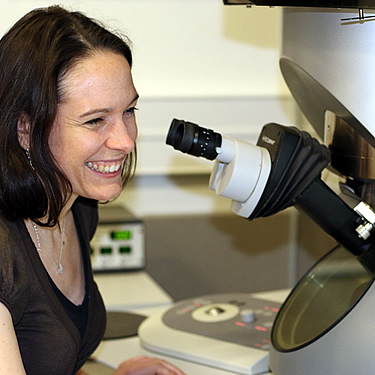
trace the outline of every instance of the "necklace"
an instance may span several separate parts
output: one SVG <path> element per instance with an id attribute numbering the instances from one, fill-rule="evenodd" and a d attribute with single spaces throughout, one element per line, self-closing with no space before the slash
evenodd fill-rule
<path id="1" fill-rule="evenodd" d="M 53 259 L 57 265 L 58 266 L 57 273 L 59 274 L 63 274 L 64 272 L 64 268 L 61 262 L 62 258 L 63 249 L 64 241 L 63 243 L 65 228 L 65 216 L 64 216 L 61 233 L 59 259 L 57 260 L 54 255 L 51 249 L 49 247 L 49 251 Z M 41 235 L 38 227 L 35 222 L 32 222 L 33 227 L 36 235 L 37 245 L 37 251 L 40 252 L 42 251 L 41 244 Z"/>

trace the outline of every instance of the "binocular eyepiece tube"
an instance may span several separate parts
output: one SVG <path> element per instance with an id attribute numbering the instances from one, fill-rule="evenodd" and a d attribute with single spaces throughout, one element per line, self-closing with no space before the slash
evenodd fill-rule
<path id="1" fill-rule="evenodd" d="M 177 150 L 198 157 L 203 157 L 209 160 L 214 160 L 215 162 L 210 178 L 209 185 L 210 189 L 214 190 L 218 195 L 232 199 L 232 210 L 240 216 L 249 217 L 260 198 L 268 178 L 271 168 L 271 162 L 269 152 L 265 149 L 230 137 L 224 136 L 209 129 L 204 128 L 192 123 L 181 120 L 174 119 L 170 126 L 166 141 L 167 144 L 172 146 Z"/>
<path id="2" fill-rule="evenodd" d="M 201 127 L 193 123 L 177 119 L 173 119 L 167 136 L 166 143 L 175 149 L 188 154 L 198 157 L 203 157 L 209 160 L 214 160 L 217 156 L 222 143 L 222 136 L 212 130 Z"/>

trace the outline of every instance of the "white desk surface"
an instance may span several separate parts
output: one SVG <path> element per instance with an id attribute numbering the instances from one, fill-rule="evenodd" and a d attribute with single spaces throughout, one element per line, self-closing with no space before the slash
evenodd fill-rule
<path id="1" fill-rule="evenodd" d="M 102 295 L 107 310 L 116 311 L 131 311 L 149 309 L 155 307 L 157 308 L 170 305 L 173 301 L 171 297 L 145 272 L 140 271 L 138 272 L 99 274 L 95 274 L 94 278 Z"/>
<path id="2" fill-rule="evenodd" d="M 150 315 L 165 308 L 172 303 L 171 298 L 144 272 L 137 273 L 102 275 L 96 275 L 95 278 L 101 291 L 108 310 L 117 311 L 131 311 L 141 313 L 146 315 Z M 109 340 L 103 341 L 93 355 L 93 358 L 111 367 L 116 368 L 122 361 L 135 356 L 143 355 L 162 358 L 172 363 L 183 370 L 188 375 L 232 375 L 235 373 L 190 362 L 153 353 L 141 347 L 138 337 L 131 337 L 133 338 Z M 283 301 L 287 295 L 287 290 L 277 291 L 253 294 L 256 296 L 279 302 Z"/>

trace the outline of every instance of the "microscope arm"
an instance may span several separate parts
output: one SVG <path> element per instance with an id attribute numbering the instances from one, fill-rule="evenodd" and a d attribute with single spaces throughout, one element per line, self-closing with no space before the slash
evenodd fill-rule
<path id="1" fill-rule="evenodd" d="M 334 192 L 320 179 L 315 179 L 309 186 L 296 200 L 295 207 L 308 216 L 328 234 L 334 238 L 339 243 L 356 255 L 360 255 L 369 249 L 374 243 L 374 238 L 365 239 L 360 236 L 357 229 L 363 224 L 363 219 L 356 211 L 351 208 Z"/>
<path id="2" fill-rule="evenodd" d="M 326 168 L 330 161 L 330 151 L 307 133 L 296 128 L 272 123 L 264 126 L 260 135 L 256 146 L 232 138 L 226 137 L 197 125 L 179 120 L 173 120 L 166 142 L 184 153 L 216 161 L 211 174 L 209 186 L 219 195 L 231 199 L 233 212 L 250 220 L 260 217 L 266 217 L 292 206 L 311 217 L 322 229 L 355 255 L 361 255 L 375 244 L 375 236 L 370 233 L 375 223 L 375 212 L 363 202 L 352 208 L 325 184 L 320 179 L 321 172 Z"/>

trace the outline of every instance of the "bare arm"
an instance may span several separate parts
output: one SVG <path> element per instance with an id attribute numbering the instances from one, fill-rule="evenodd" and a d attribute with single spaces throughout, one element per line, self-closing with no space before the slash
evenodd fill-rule
<path id="1" fill-rule="evenodd" d="M 11 315 L 8 309 L 0 302 L 0 375 L 6 375 L 10 374 L 15 375 L 26 375 L 23 365 L 22 360 L 19 349 L 17 340 L 14 329 Z"/>

